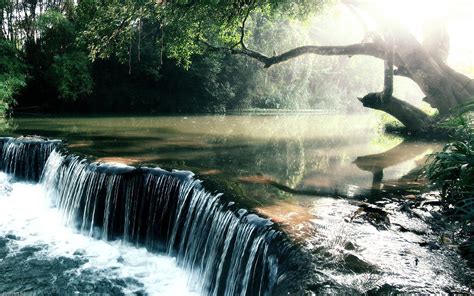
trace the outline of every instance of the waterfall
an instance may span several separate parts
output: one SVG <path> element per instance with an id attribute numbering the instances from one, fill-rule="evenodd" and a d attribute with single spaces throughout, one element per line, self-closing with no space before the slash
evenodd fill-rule
<path id="1" fill-rule="evenodd" d="M 18 138 L 0 138 L 0 148 L 2 152 L 2 156 L 0 159 L 0 170 L 12 175 L 18 179 L 30 181 L 38 181 L 42 173 L 45 164 L 51 152 L 60 145 L 61 141 L 55 140 L 49 140 L 38 137 L 22 137 Z"/>
<path id="2" fill-rule="evenodd" d="M 208 192 L 191 172 L 179 171 L 169 172 L 158 168 L 138 167 L 93 162 L 83 157 L 69 153 L 64 149 L 58 149 L 59 141 L 27 141 L 23 144 L 21 139 L 8 139 L 3 142 L 1 165 L 2 169 L 19 177 L 33 181 L 39 180 L 48 191 L 48 195 L 63 216 L 65 223 L 92 237 L 107 240 L 120 239 L 134 245 L 145 246 L 149 251 L 164 253 L 176 258 L 178 264 L 190 273 L 189 286 L 206 295 L 270 295 L 285 277 L 291 263 L 288 263 L 292 247 L 282 232 L 270 221 L 239 207 L 234 202 L 225 200 L 221 195 Z"/>

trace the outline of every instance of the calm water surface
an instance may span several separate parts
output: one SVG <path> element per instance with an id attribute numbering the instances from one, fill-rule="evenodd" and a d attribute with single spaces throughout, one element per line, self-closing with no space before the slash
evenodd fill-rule
<path id="1" fill-rule="evenodd" d="M 266 116 L 200 116 L 77 118 L 27 118 L 14 120 L 14 135 L 25 135 L 34 134 L 66 140 L 72 150 L 94 156 L 103 160 L 139 164 L 152 164 L 167 167 L 186 167 L 197 173 L 222 174 L 231 178 L 261 174 L 293 188 L 325 187 L 330 188 L 353 186 L 367 188 L 372 186 L 374 172 L 383 169 L 383 180 L 391 180 L 401 177 L 423 161 L 424 155 L 440 148 L 438 144 L 431 142 L 403 142 L 402 138 L 383 134 L 380 130 L 380 124 L 376 118 L 368 116 L 328 115 L 300 115 Z"/>

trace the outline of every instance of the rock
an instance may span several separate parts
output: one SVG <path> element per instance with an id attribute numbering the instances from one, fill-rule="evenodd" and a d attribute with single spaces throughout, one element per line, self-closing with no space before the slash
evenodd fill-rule
<path id="1" fill-rule="evenodd" d="M 420 242 L 419 245 L 423 247 L 427 247 L 431 250 L 439 250 L 441 248 L 439 244 L 435 242 Z"/>
<path id="2" fill-rule="evenodd" d="M 388 229 L 391 223 L 387 212 L 383 209 L 370 204 L 364 203 L 360 203 L 359 208 L 353 215 L 351 219 L 351 223 L 355 218 L 360 218 L 370 223 L 379 230 L 384 230 Z"/>
<path id="3" fill-rule="evenodd" d="M 13 234 L 8 234 L 4 237 L 10 240 L 20 240 L 21 238 Z"/>
<path id="4" fill-rule="evenodd" d="M 351 242 L 346 242 L 344 246 L 345 249 L 348 250 L 354 250 L 356 249 L 355 245 Z"/>
<path id="5" fill-rule="evenodd" d="M 404 294 L 403 292 L 398 290 L 396 287 L 386 283 L 382 285 L 382 286 L 374 288 L 366 292 L 366 295 L 372 296 L 373 295 L 399 295 Z"/>
<path id="6" fill-rule="evenodd" d="M 353 254 L 345 254 L 344 257 L 344 262 L 345 268 L 346 268 L 353 272 L 358 273 L 373 273 L 377 271 L 376 267 L 369 263 L 364 261 L 355 255 Z"/>
<path id="7" fill-rule="evenodd" d="M 471 236 L 471 237 L 459 245 L 459 249 L 461 256 L 467 260 L 468 261 L 468 265 L 472 268 L 474 268 L 474 237 Z"/>

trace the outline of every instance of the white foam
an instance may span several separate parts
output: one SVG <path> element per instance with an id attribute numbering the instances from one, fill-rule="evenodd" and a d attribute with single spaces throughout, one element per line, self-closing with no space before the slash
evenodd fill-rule
<path id="1" fill-rule="evenodd" d="M 88 260 L 77 272 L 84 270 L 95 270 L 114 278 L 121 278 L 130 277 L 143 284 L 145 291 L 151 295 L 200 295 L 187 286 L 188 274 L 178 267 L 174 258 L 150 253 L 143 248 L 137 248 L 126 244 L 120 241 L 110 242 L 95 240 L 74 232 L 74 230 L 63 226 L 60 214 L 45 197 L 45 188 L 40 185 L 21 183 L 10 183 L 5 173 L 0 173 L 0 237 L 9 234 L 13 234 L 22 238 L 18 243 L 18 249 L 24 246 L 47 245 L 44 251 L 40 251 L 38 255 L 44 258 L 61 256 L 72 257 L 79 253 Z M 136 292 L 137 286 L 128 286 L 124 292 Z M 4 189 L 11 186 L 11 190 Z"/>

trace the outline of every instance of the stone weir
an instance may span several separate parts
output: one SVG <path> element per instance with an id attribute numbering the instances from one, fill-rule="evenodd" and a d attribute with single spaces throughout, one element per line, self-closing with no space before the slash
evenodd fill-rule
<path id="1" fill-rule="evenodd" d="M 167 171 L 159 168 L 141 167 L 95 162 L 70 152 L 59 141 L 35 137 L 1 138 L 0 169 L 21 181 L 40 182 L 47 191 L 47 196 L 63 215 L 64 223 L 94 238 L 108 240 L 120 240 L 139 246 L 144 246 L 150 251 L 169 255 L 176 258 L 178 265 L 190 272 L 189 285 L 204 295 L 272 295 L 302 292 L 297 280 L 307 266 L 303 262 L 301 252 L 272 221 L 252 213 L 218 193 L 208 192 L 190 171 Z"/>

